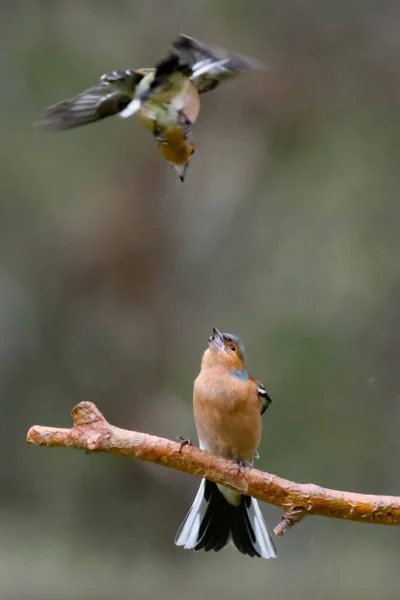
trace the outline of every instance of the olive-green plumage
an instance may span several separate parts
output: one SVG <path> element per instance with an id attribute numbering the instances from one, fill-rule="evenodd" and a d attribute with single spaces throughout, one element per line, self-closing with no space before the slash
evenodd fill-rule
<path id="1" fill-rule="evenodd" d="M 194 39 L 182 34 L 175 39 L 168 55 L 153 68 L 144 68 L 135 70 L 117 71 L 102 76 L 99 83 L 76 96 L 49 107 L 38 123 L 48 131 L 62 131 L 92 123 L 116 114 L 124 118 L 136 114 L 139 120 L 155 137 L 159 148 L 165 159 L 173 165 L 183 181 L 190 158 L 194 151 L 192 127 L 197 119 L 200 108 L 199 94 L 209 91 L 225 80 L 236 76 L 241 70 L 262 67 L 261 63 L 255 60 L 231 54 L 219 48 L 211 48 Z"/>

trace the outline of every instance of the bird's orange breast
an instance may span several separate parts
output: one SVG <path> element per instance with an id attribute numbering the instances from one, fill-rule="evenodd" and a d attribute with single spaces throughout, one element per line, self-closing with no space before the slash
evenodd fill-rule
<path id="1" fill-rule="evenodd" d="M 169 162 L 179 165 L 185 164 L 189 159 L 194 149 L 194 144 L 192 141 L 188 141 L 184 133 L 181 129 L 163 131 L 163 137 L 166 142 L 158 143 L 158 147 L 165 159 Z"/>
<path id="2" fill-rule="evenodd" d="M 225 374 L 219 369 L 210 369 L 205 372 L 201 372 L 194 384 L 194 413 L 198 435 L 208 450 L 214 454 L 233 460 L 240 458 L 251 463 L 255 453 L 261 437 L 262 423 L 260 409 L 260 402 L 255 388 L 251 382 L 240 382 L 232 377 L 229 373 Z"/>

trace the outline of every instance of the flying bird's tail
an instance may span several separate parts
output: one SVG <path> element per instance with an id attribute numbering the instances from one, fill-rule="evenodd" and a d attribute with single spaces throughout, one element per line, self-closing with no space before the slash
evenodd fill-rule
<path id="1" fill-rule="evenodd" d="M 256 499 L 241 495 L 237 505 L 231 504 L 221 492 L 216 484 L 203 479 L 192 506 L 176 535 L 175 541 L 176 545 L 189 549 L 210 551 L 211 550 L 218 551 L 225 547 L 231 541 L 240 553 L 253 557 L 261 557 L 267 559 L 276 557 L 276 548 L 261 513 Z"/>
<path id="2" fill-rule="evenodd" d="M 191 67 L 181 60 L 177 52 L 171 51 L 168 55 L 156 64 L 153 78 L 148 81 L 148 85 L 140 93 L 138 98 L 134 98 L 125 108 L 120 114 L 120 117 L 127 118 L 135 114 L 148 99 L 156 99 L 160 105 L 168 104 L 174 96 L 181 92 L 192 72 Z"/>

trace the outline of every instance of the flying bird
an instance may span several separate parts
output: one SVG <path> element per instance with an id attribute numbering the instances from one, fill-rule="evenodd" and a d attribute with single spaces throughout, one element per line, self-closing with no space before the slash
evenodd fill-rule
<path id="1" fill-rule="evenodd" d="M 38 123 L 47 130 L 54 131 L 66 130 L 98 121 L 113 115 L 118 115 L 122 118 L 127 118 L 135 114 L 144 127 L 152 133 L 163 156 L 174 168 L 183 182 L 194 149 L 193 126 L 198 117 L 200 109 L 200 95 L 213 89 L 222 82 L 236 76 L 243 70 L 264 68 L 258 60 L 231 53 L 217 47 L 210 47 L 184 34 L 179 34 L 173 42 L 167 56 L 157 63 L 154 68 L 141 68 L 134 70 L 119 70 L 101 76 L 99 83 L 72 98 L 58 103 L 48 108 Z"/>
<path id="2" fill-rule="evenodd" d="M 228 333 L 221 333 L 215 327 L 208 341 L 208 347 L 203 355 L 200 373 L 195 381 L 193 395 L 194 415 L 200 447 L 217 456 L 233 461 L 239 470 L 251 466 L 261 437 L 262 415 L 270 404 L 271 400 L 262 384 L 249 374 L 245 367 L 243 346 L 238 337 Z M 193 503 L 175 538 L 176 545 L 189 549 L 211 551 L 219 551 L 231 542 L 243 554 L 267 559 L 276 557 L 276 549 L 256 500 L 219 484 L 203 479 Z"/>

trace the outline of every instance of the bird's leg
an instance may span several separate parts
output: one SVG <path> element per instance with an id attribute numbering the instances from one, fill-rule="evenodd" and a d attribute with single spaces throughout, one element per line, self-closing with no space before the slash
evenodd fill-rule
<path id="1" fill-rule="evenodd" d="M 163 145 L 168 146 L 168 142 L 163 135 L 161 129 L 158 127 L 156 122 L 154 120 L 153 135 L 158 143 Z"/>
<path id="2" fill-rule="evenodd" d="M 178 122 L 181 127 L 182 127 L 185 137 L 186 141 L 192 141 L 193 139 L 192 123 L 181 109 L 178 112 Z"/>
<path id="3" fill-rule="evenodd" d="M 181 453 L 183 447 L 187 445 L 192 446 L 192 440 L 189 438 L 184 438 L 181 436 L 177 436 L 176 441 L 181 443 L 180 444 L 179 453 Z"/>

